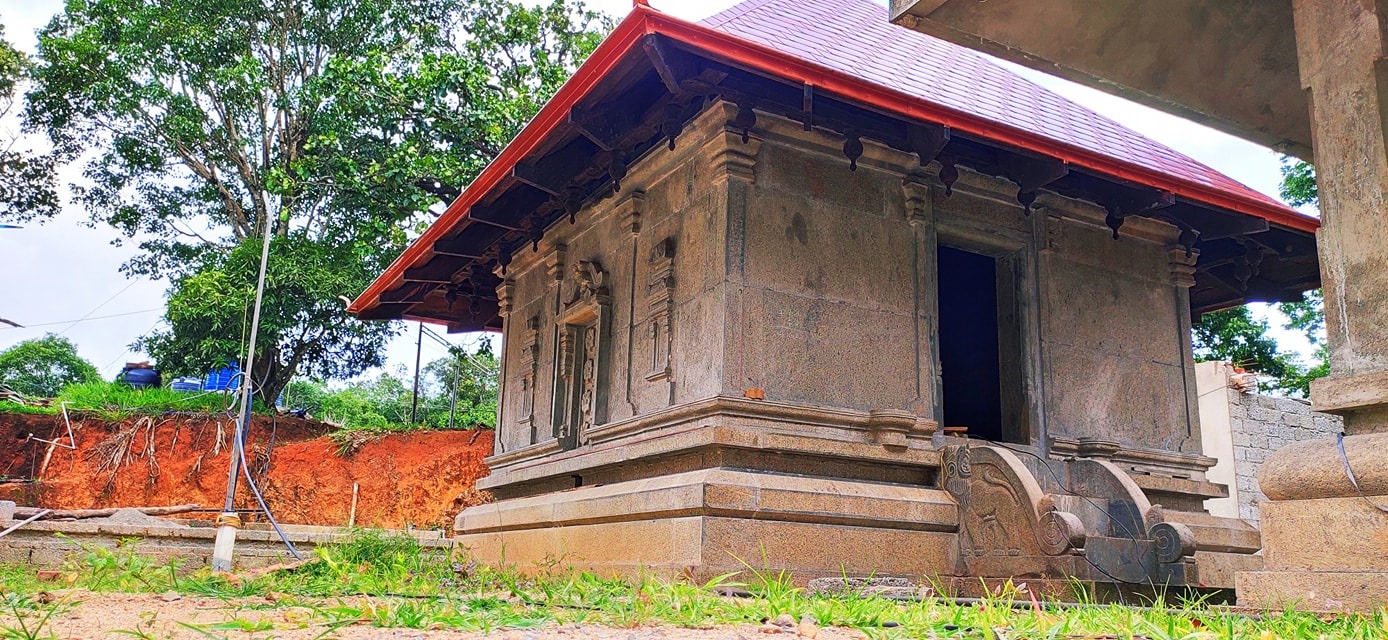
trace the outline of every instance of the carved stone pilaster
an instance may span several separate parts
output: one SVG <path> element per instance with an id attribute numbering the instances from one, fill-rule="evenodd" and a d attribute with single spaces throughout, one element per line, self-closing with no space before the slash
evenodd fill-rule
<path id="1" fill-rule="evenodd" d="M 534 391 L 536 377 L 538 373 L 539 352 L 540 348 L 539 335 L 540 320 L 538 314 L 527 319 L 523 335 L 521 336 L 520 361 L 521 385 L 520 394 L 519 423 L 530 423 L 533 419 Z"/>
<path id="2" fill-rule="evenodd" d="M 713 139 L 705 148 L 705 164 L 712 169 L 712 177 L 713 181 L 733 180 L 749 184 L 754 183 L 756 159 L 763 141 L 754 135 L 749 136 L 746 142 L 742 141 L 743 133 L 730 125 L 723 134 Z"/>
<path id="3" fill-rule="evenodd" d="M 1199 257 L 1199 249 L 1193 249 L 1189 250 L 1182 246 L 1175 246 L 1168 249 L 1170 270 L 1174 283 L 1181 288 L 1188 289 L 1194 286 L 1195 282 L 1196 265 Z"/>
<path id="4" fill-rule="evenodd" d="M 642 217 L 645 207 L 645 191 L 633 190 L 627 196 L 614 206 L 614 210 L 619 217 L 622 229 L 632 236 L 639 236 L 641 229 Z"/>
<path id="5" fill-rule="evenodd" d="M 905 201 L 905 213 L 906 219 L 913 227 L 929 225 L 933 220 L 933 203 L 931 187 L 926 176 L 915 174 L 908 174 L 903 180 L 902 184 Z"/>
<path id="6" fill-rule="evenodd" d="M 549 278 L 550 286 L 553 287 L 560 285 L 564 279 L 566 245 L 562 244 L 555 244 L 545 258 L 546 272 Z"/>
<path id="7" fill-rule="evenodd" d="M 650 258 L 650 276 L 647 288 L 648 312 L 652 338 L 651 369 L 645 378 L 648 382 L 672 378 L 670 355 L 672 347 L 672 331 L 673 297 L 675 283 L 674 274 L 674 262 L 675 245 L 672 238 L 665 238 L 653 247 Z"/>

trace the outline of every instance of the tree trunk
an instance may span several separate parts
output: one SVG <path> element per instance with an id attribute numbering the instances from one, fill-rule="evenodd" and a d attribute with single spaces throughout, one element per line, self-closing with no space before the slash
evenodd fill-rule
<path id="1" fill-rule="evenodd" d="M 296 372 L 278 361 L 279 349 L 270 348 L 257 355 L 253 368 L 252 376 L 256 383 L 255 389 L 256 397 L 262 401 L 267 407 L 274 407 L 277 400 Z"/>

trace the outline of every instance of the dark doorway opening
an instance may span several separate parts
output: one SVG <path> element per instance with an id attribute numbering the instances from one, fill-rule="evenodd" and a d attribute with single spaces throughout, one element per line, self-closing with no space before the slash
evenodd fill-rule
<path id="1" fill-rule="evenodd" d="M 1026 433 L 1021 410 L 1021 362 L 1016 321 L 1015 296 L 1010 261 L 941 245 L 938 249 L 939 346 L 942 384 L 943 427 L 966 427 L 969 437 L 987 440 L 1026 443 Z"/>

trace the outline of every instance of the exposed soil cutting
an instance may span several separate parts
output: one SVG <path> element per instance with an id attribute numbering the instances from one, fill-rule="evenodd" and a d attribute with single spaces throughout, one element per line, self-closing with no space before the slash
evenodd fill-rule
<path id="1" fill-rule="evenodd" d="M 354 484 L 358 485 L 355 525 L 378 527 L 445 527 L 460 508 L 485 500 L 475 488 L 475 480 L 488 472 L 482 461 L 492 450 L 492 431 L 444 431 L 389 435 L 366 442 L 349 455 L 340 455 L 336 444 L 327 435 L 332 426 L 301 418 L 256 416 L 247 436 L 247 459 L 276 517 L 287 524 L 348 525 Z M 218 510 L 224 500 L 234 424 L 224 416 L 183 415 L 143 416 L 112 422 L 89 417 L 72 420 L 76 448 L 70 449 L 62 416 L 0 413 L 0 498 L 28 505 L 66 509 L 197 504 Z M 241 481 L 236 507 L 253 510 L 254 499 Z"/>

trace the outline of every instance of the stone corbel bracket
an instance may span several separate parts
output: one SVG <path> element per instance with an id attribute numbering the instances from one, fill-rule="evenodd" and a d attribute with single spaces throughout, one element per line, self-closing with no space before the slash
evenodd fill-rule
<path id="1" fill-rule="evenodd" d="M 1059 510 L 1028 469 L 1015 454 L 1002 448 L 986 445 L 948 445 L 943 448 L 944 487 L 960 504 L 960 523 L 959 541 L 961 559 L 972 575 L 990 575 L 994 557 L 1033 557 L 1076 555 L 1085 546 L 1086 534 L 1084 523 L 1075 514 Z"/>

